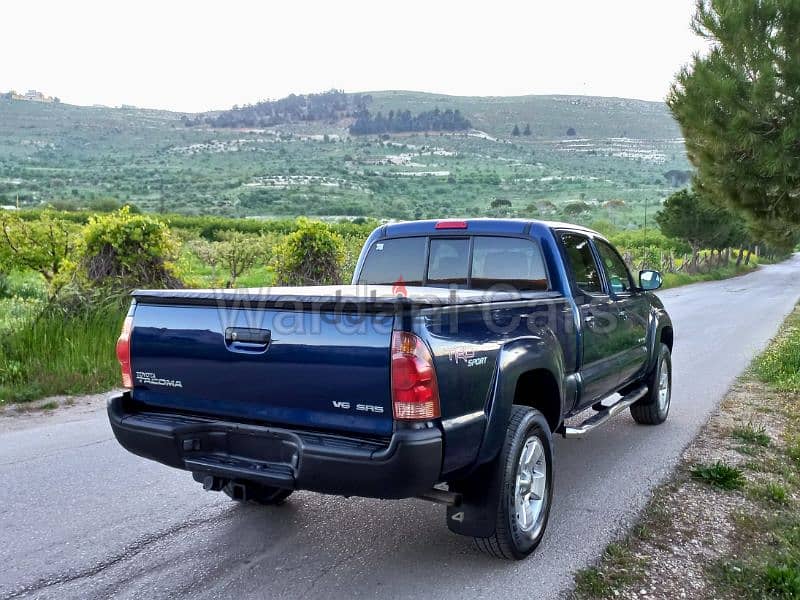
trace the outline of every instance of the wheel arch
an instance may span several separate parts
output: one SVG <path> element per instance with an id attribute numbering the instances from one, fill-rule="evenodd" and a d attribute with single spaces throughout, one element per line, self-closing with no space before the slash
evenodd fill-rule
<path id="1" fill-rule="evenodd" d="M 674 331 L 672 321 L 664 309 L 658 309 L 651 312 L 648 337 L 648 344 L 649 354 L 646 373 L 649 373 L 655 366 L 659 352 L 659 344 L 663 343 L 666 344 L 671 352 L 673 347 L 674 339 Z"/>
<path id="2" fill-rule="evenodd" d="M 483 464 L 493 459 L 501 449 L 512 410 L 512 405 L 516 403 L 535 408 L 544 414 L 553 432 L 560 425 L 564 411 L 564 401 L 565 393 L 563 352 L 555 335 L 519 339 L 503 346 L 498 357 L 493 390 L 487 410 L 487 424 L 476 464 Z M 545 393 L 540 393 L 538 389 L 545 389 Z"/>
<path id="3" fill-rule="evenodd" d="M 672 353 L 674 338 L 674 333 L 673 328 L 671 324 L 662 327 L 660 333 L 659 341 L 665 344 L 669 349 Z"/>
<path id="4" fill-rule="evenodd" d="M 518 377 L 514 395 L 513 404 L 525 406 L 539 410 L 545 417 L 550 427 L 551 432 L 555 432 L 561 424 L 563 411 L 563 406 L 561 390 L 555 376 L 550 370 L 542 368 L 536 368 L 523 373 Z"/>

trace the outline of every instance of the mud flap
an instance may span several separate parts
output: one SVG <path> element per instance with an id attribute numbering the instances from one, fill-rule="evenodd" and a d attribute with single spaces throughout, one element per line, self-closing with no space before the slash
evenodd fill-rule
<path id="1" fill-rule="evenodd" d="M 462 500 L 460 505 L 447 507 L 447 524 L 449 529 L 456 534 L 474 537 L 483 538 L 492 536 L 495 532 L 500 499 L 502 490 L 502 471 L 499 467 L 499 456 L 474 472 L 468 479 L 449 483 L 449 490 L 462 494 Z"/>

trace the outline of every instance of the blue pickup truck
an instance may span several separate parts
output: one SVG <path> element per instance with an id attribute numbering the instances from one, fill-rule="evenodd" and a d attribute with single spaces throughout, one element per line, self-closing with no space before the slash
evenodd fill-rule
<path id="1" fill-rule="evenodd" d="M 130 452 L 191 473 L 207 490 L 222 491 L 236 501 L 280 505 L 294 490 L 389 499 L 415 497 L 447 505 L 447 526 L 455 533 L 474 537 L 480 549 L 495 556 L 520 560 L 532 552 L 544 535 L 553 496 L 553 436 L 580 437 L 628 407 L 635 422 L 650 425 L 664 423 L 670 407 L 673 326 L 659 299 L 650 292 L 662 285 L 659 272 L 646 270 L 633 279 L 619 253 L 598 233 L 575 225 L 525 220 L 473 219 L 397 223 L 378 227 L 364 244 L 351 285 L 227 290 L 136 290 L 116 348 L 126 391 L 109 399 L 108 414 L 116 438 Z"/>

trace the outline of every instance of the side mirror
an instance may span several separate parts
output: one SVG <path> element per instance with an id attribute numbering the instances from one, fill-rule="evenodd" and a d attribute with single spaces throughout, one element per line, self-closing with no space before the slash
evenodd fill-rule
<path id="1" fill-rule="evenodd" d="M 650 291 L 658 289 L 663 285 L 663 277 L 659 271 L 647 269 L 639 272 L 639 288 L 646 291 Z"/>

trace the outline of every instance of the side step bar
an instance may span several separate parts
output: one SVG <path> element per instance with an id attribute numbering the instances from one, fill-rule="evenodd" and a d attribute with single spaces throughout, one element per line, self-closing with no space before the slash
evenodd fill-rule
<path id="1" fill-rule="evenodd" d="M 645 385 L 631 392 L 612 405 L 601 410 L 587 419 L 580 426 L 573 427 L 562 425 L 557 432 L 561 434 L 566 438 L 579 438 L 584 436 L 593 430 L 603 425 L 609 420 L 633 404 L 646 395 L 649 388 Z"/>

